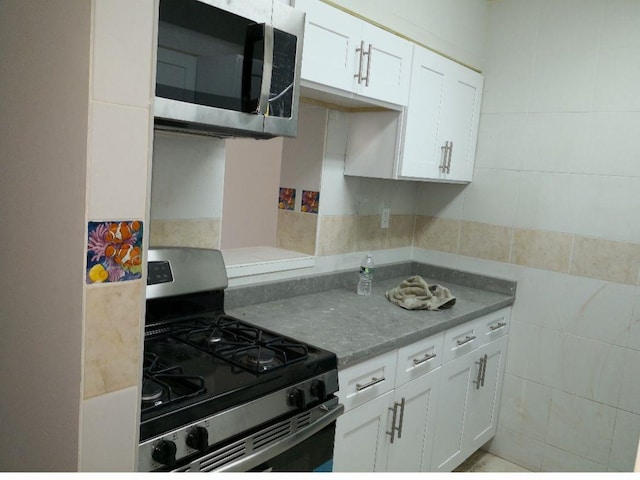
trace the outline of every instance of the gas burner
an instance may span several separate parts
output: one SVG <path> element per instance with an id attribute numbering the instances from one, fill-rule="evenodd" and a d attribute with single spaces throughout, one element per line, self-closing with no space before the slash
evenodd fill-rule
<path id="1" fill-rule="evenodd" d="M 243 352 L 240 361 L 247 366 L 258 370 L 263 371 L 272 368 L 278 364 L 275 351 L 258 346 L 252 348 L 247 351 Z"/>
<path id="2" fill-rule="evenodd" d="M 154 381 L 150 379 L 144 378 L 142 386 L 142 401 L 145 403 L 155 403 L 163 397 L 165 390 L 161 385 Z"/>

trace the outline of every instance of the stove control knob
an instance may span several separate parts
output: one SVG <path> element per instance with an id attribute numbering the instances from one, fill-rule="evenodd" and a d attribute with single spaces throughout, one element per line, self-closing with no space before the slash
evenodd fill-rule
<path id="1" fill-rule="evenodd" d="M 157 443 L 154 446 L 152 454 L 152 458 L 156 461 L 166 466 L 170 467 L 174 467 L 176 463 L 176 450 L 177 452 L 176 444 L 172 441 L 166 440 L 162 440 Z"/>
<path id="2" fill-rule="evenodd" d="M 310 387 L 310 394 L 319 400 L 324 400 L 326 397 L 326 383 L 322 380 L 314 380 Z"/>
<path id="3" fill-rule="evenodd" d="M 208 432 L 206 428 L 200 426 L 196 426 L 189 430 L 186 437 L 186 443 L 188 446 L 201 452 L 205 452 L 208 448 Z"/>
<path id="4" fill-rule="evenodd" d="M 296 407 L 303 410 L 306 406 L 306 399 L 304 390 L 298 388 L 294 388 L 289 392 L 288 399 L 288 404 L 292 406 Z"/>

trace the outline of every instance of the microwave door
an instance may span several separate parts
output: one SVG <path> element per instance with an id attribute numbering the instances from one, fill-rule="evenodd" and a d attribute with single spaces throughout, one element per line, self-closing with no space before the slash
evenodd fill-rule
<path id="1" fill-rule="evenodd" d="M 297 130 L 300 87 L 300 79 L 304 25 L 304 12 L 285 10 L 282 5 L 275 2 L 273 15 L 274 37 L 274 45 L 272 73 L 268 113 L 265 119 L 265 134 L 293 137 L 297 136 Z"/>

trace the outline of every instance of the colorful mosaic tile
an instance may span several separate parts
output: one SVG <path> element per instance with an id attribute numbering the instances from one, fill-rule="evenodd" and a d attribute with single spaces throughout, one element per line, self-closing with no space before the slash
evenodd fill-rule
<path id="1" fill-rule="evenodd" d="M 295 208 L 296 189 L 290 188 L 282 188 L 282 186 L 279 190 L 279 197 L 278 208 L 286 210 L 294 210 Z"/>
<path id="2" fill-rule="evenodd" d="M 301 211 L 304 212 L 317 214 L 319 205 L 319 198 L 320 192 L 312 191 L 303 191 L 302 196 L 302 202 Z"/>
<path id="3" fill-rule="evenodd" d="M 143 227 L 141 220 L 125 221 L 88 222 L 87 264 L 86 279 L 87 284 L 110 282 L 119 282 L 142 278 L 142 249 Z"/>

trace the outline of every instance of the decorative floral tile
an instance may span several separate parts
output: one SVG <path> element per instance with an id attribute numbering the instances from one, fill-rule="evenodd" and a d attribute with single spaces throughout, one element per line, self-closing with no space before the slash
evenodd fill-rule
<path id="1" fill-rule="evenodd" d="M 142 278 L 142 249 L 143 227 L 141 220 L 125 221 L 88 222 L 87 268 L 86 281 L 89 284 L 108 282 L 117 282 L 138 279 Z"/>
<path id="2" fill-rule="evenodd" d="M 301 211 L 304 212 L 317 214 L 319 205 L 319 198 L 320 192 L 312 191 L 307 191 L 303 190 L 302 197 L 302 202 Z"/>
<path id="3" fill-rule="evenodd" d="M 279 199 L 278 208 L 286 210 L 294 210 L 295 208 L 296 189 L 290 188 L 282 188 L 282 186 L 279 190 Z"/>

